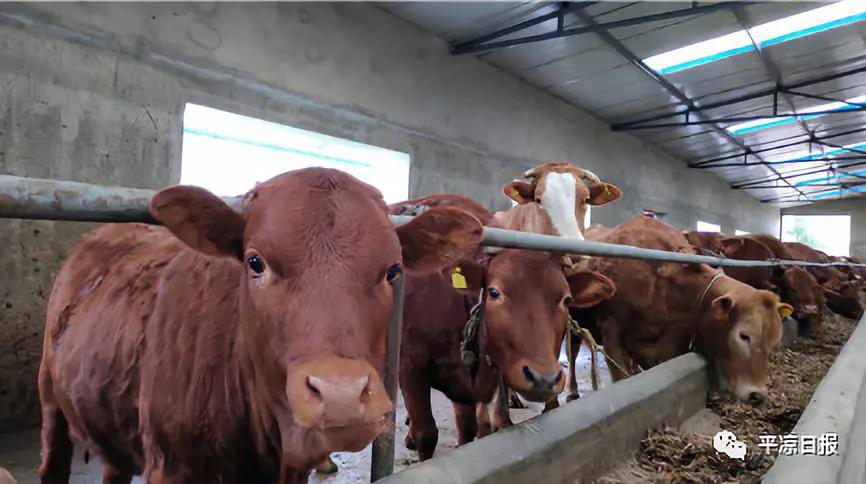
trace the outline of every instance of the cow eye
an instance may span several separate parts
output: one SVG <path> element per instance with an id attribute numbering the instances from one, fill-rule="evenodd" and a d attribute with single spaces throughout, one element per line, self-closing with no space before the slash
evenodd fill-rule
<path id="1" fill-rule="evenodd" d="M 740 333 L 739 336 L 741 340 L 748 344 L 749 342 L 750 344 L 750 338 L 747 334 L 743 333 Z"/>
<path id="2" fill-rule="evenodd" d="M 501 296 L 501 294 L 499 290 L 494 287 L 490 287 L 489 289 L 488 287 L 488 295 L 491 299 L 496 300 L 498 300 Z"/>
<path id="3" fill-rule="evenodd" d="M 247 258 L 248 265 L 253 272 L 257 274 L 263 273 L 265 269 L 265 265 L 263 261 L 260 256 L 256 255 L 252 255 Z"/>
<path id="4" fill-rule="evenodd" d="M 386 275 L 386 279 L 388 283 L 392 283 L 402 272 L 401 267 L 397 264 L 393 264 L 395 265 L 390 266 L 388 270 Z"/>
<path id="5" fill-rule="evenodd" d="M 571 306 L 572 302 L 573 301 L 571 296 L 569 295 L 568 295 L 564 297 L 562 303 L 565 307 L 567 307 Z"/>

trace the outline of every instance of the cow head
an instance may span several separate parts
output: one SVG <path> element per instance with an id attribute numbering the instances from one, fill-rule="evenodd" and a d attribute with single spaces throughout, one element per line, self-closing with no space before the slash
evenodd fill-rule
<path id="1" fill-rule="evenodd" d="M 282 447 L 283 458 L 297 465 L 310 467 L 334 450 L 360 450 L 380 432 L 392 407 L 379 375 L 384 366 L 385 335 L 392 303 L 392 283 L 403 271 L 436 272 L 477 250 L 483 229 L 477 218 L 455 207 L 436 207 L 397 229 L 389 220 L 386 206 L 379 191 L 347 174 L 335 170 L 312 168 L 281 174 L 249 191 L 237 211 L 204 189 L 181 185 L 158 192 L 149 206 L 154 217 L 191 248 L 208 255 L 229 258 L 237 263 L 239 310 L 239 349 L 252 367 L 251 398 L 254 413 L 266 422 L 274 421 L 279 426 L 276 445 Z"/>
<path id="2" fill-rule="evenodd" d="M 782 300 L 792 305 L 793 309 L 793 317 L 806 329 L 805 333 L 813 336 L 820 333 L 824 312 L 825 298 L 822 287 L 818 284 L 814 276 L 802 267 L 794 266 L 786 269 L 782 277 L 780 288 L 780 295 Z"/>
<path id="3" fill-rule="evenodd" d="M 828 307 L 835 313 L 848 318 L 859 320 L 865 311 L 859 297 L 859 291 L 855 282 L 846 281 L 846 282 L 837 284 L 834 290 L 825 285 L 822 288 Z"/>
<path id="4" fill-rule="evenodd" d="M 578 168 L 568 162 L 558 161 L 543 164 L 527 171 L 524 176 L 530 181 L 513 181 L 503 188 L 504 194 L 519 204 L 534 202 L 540 203 L 550 216 L 553 224 L 559 235 L 583 239 L 585 230 L 584 222 L 587 205 L 602 205 L 619 199 L 622 195 L 621 190 L 614 185 L 603 182 L 592 172 Z"/>
<path id="5" fill-rule="evenodd" d="M 489 255 L 482 261 L 460 263 L 461 273 L 466 275 L 466 290 L 475 296 L 482 288 L 486 291 L 485 322 L 482 344 L 484 351 L 500 371 L 510 387 L 532 401 L 548 401 L 562 390 L 565 381 L 558 359 L 570 307 L 581 308 L 592 307 L 613 296 L 616 290 L 613 282 L 599 273 L 574 268 L 564 269 L 562 254 L 536 251 L 506 249 Z M 550 222 L 539 222 L 535 217 L 548 218 L 543 209 L 534 204 L 514 206 L 506 215 L 496 218 L 507 230 L 548 227 Z"/>
<path id="6" fill-rule="evenodd" d="M 769 379 L 769 357 L 772 350 L 780 341 L 782 332 L 781 317 L 792 309 L 789 305 L 781 303 L 776 295 L 768 291 L 758 290 L 723 276 L 712 292 L 712 298 L 703 304 L 705 309 L 698 320 L 694 337 L 696 348 L 713 360 L 722 387 L 731 389 L 740 399 L 766 396 Z"/>

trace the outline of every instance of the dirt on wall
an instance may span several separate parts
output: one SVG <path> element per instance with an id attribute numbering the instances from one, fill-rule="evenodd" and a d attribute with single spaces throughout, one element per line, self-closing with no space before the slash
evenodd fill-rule
<path id="1" fill-rule="evenodd" d="M 89 224 L 34 221 L 0 220 L 0 301 L 0 389 L 0 432 L 35 425 L 39 420 L 39 401 L 36 382 L 41 353 L 46 303 L 56 274 L 63 260 L 80 237 L 94 225 Z"/>

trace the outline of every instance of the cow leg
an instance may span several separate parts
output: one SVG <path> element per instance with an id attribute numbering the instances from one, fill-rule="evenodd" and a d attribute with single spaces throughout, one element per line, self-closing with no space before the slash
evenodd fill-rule
<path id="1" fill-rule="evenodd" d="M 512 392 L 508 389 L 505 390 L 505 395 L 503 395 L 500 386 L 500 390 L 498 390 L 493 402 L 494 407 L 493 412 L 492 430 L 495 432 L 514 425 L 510 417 L 508 410 L 508 403 L 511 397 Z"/>
<path id="2" fill-rule="evenodd" d="M 566 397 L 566 403 L 580 398 L 576 377 L 576 361 L 582 344 L 582 340 L 569 332 L 566 336 L 568 338 L 567 343 L 567 354 L 569 370 L 567 385 L 568 391 Z"/>
<path id="3" fill-rule="evenodd" d="M 479 438 L 484 437 L 492 433 L 492 429 L 489 412 L 489 406 L 487 403 L 479 402 L 475 406 L 478 435 Z"/>
<path id="4" fill-rule="evenodd" d="M 105 464 L 104 466 L 102 484 L 128 484 L 132 481 L 133 473 L 129 472 L 125 472 L 111 465 Z"/>
<path id="5" fill-rule="evenodd" d="M 432 411 L 430 397 L 431 388 L 423 378 L 413 378 L 414 375 L 401 374 L 401 386 L 405 405 L 411 422 L 404 442 L 407 449 L 416 450 L 421 460 L 426 460 L 432 457 L 438 442 L 438 429 Z"/>
<path id="6" fill-rule="evenodd" d="M 458 446 L 463 445 L 474 440 L 478 433 L 478 423 L 476 419 L 475 409 L 475 405 L 467 405 L 454 402 L 453 404 L 458 436 Z"/>
<path id="7" fill-rule="evenodd" d="M 624 379 L 629 375 L 623 370 L 628 365 L 630 360 L 626 352 L 620 336 L 619 326 L 614 320 L 608 319 L 601 324 L 601 330 L 604 343 L 605 356 L 608 368 L 614 382 Z"/>
<path id="8" fill-rule="evenodd" d="M 42 427 L 41 431 L 42 451 L 42 461 L 38 472 L 42 483 L 69 483 L 73 453 L 73 444 L 70 438 L 68 422 L 56 403 L 53 393 L 53 385 L 45 367 L 40 367 L 39 382 L 40 399 L 42 403 Z"/>

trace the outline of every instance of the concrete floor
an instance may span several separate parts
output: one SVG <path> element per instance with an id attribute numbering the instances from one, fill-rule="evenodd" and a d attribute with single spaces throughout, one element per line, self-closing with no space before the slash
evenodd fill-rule
<path id="1" fill-rule="evenodd" d="M 34 484 L 39 481 L 36 473 L 39 463 L 39 429 L 34 429 L 16 433 L 0 435 L 0 466 L 9 470 L 21 484 Z M 346 484 L 369 482 L 371 451 L 369 445 L 364 451 L 357 453 L 335 453 L 333 459 L 341 469 L 335 475 L 320 475 L 313 473 L 309 480 L 310 483 Z M 440 430 L 440 436 L 436 452 L 438 456 L 456 447 L 456 434 L 452 406 L 446 397 L 438 391 L 432 391 L 432 399 L 434 415 Z M 84 464 L 82 447 L 77 445 L 70 484 L 95 484 L 101 482 L 101 466 L 98 459 L 91 456 L 90 463 Z M 396 454 L 395 459 L 396 472 L 418 461 L 416 453 L 405 448 L 402 443 L 408 429 L 404 426 L 406 412 L 400 395 L 397 404 Z M 582 347 L 577 361 L 579 390 L 582 396 L 592 391 L 589 379 L 590 371 L 589 351 Z M 511 417 L 516 423 L 532 418 L 540 413 L 541 405 L 529 403 L 527 409 L 511 409 Z M 609 386 L 611 382 L 603 357 L 599 355 L 603 386 Z M 139 476 L 132 481 L 137 484 L 144 482 Z"/>

